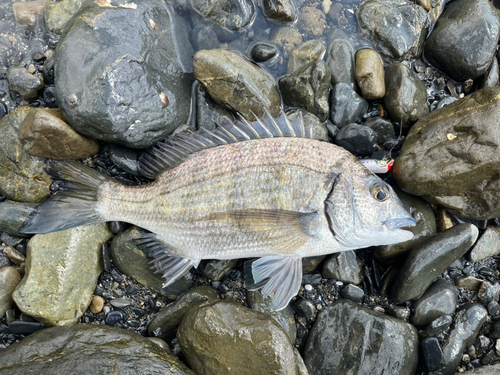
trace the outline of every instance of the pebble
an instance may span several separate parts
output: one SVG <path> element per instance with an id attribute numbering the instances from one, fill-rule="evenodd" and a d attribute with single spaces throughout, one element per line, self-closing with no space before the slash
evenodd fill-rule
<path id="1" fill-rule="evenodd" d="M 270 60 L 277 56 L 278 52 L 277 48 L 273 44 L 265 43 L 261 42 L 254 45 L 251 49 L 249 54 L 251 59 L 256 62 L 265 62 Z"/>
<path id="2" fill-rule="evenodd" d="M 12 297 L 12 293 L 22 279 L 19 273 L 15 268 L 7 266 L 0 268 L 0 318 L 3 318 L 5 315 L 7 310 L 14 308 L 14 302 Z"/>
<path id="3" fill-rule="evenodd" d="M 368 111 L 368 102 L 356 93 L 349 84 L 344 83 L 340 83 L 335 85 L 332 91 L 330 109 L 331 107 L 330 118 L 334 125 L 340 128 L 356 121 L 360 117 Z"/>
<path id="4" fill-rule="evenodd" d="M 443 353 L 440 346 L 437 338 L 431 337 L 425 339 L 421 341 L 422 361 L 422 366 L 425 372 L 429 372 L 436 371 L 441 367 L 443 358 Z"/>
<path id="5" fill-rule="evenodd" d="M 7 246 L 3 248 L 3 253 L 8 257 L 11 262 L 17 265 L 19 265 L 24 262 L 25 262 L 25 256 L 14 248 L 10 246 Z"/>
<path id="6" fill-rule="evenodd" d="M 350 283 L 356 285 L 362 284 L 364 278 L 363 265 L 362 261 L 357 257 L 354 251 L 344 251 L 332 255 L 323 263 L 322 274 L 323 278 L 339 280 L 345 283 Z"/>
<path id="7" fill-rule="evenodd" d="M 448 329 L 451 325 L 453 321 L 452 315 L 443 315 L 433 321 L 420 333 L 423 338 L 429 337 L 433 337 L 442 336 Z"/>
<path id="8" fill-rule="evenodd" d="M 414 312 L 411 318 L 411 322 L 418 327 L 425 326 L 433 321 L 443 315 L 453 315 L 458 301 L 456 289 L 452 283 L 443 279 L 437 279 L 425 292 L 419 299 L 414 302 L 413 307 Z"/>
<path id="9" fill-rule="evenodd" d="M 357 302 L 361 302 L 363 298 L 364 294 L 363 290 L 357 286 L 350 284 L 349 284 L 342 288 L 339 294 L 343 297 L 352 301 Z"/>
<path id="10" fill-rule="evenodd" d="M 367 156 L 372 154 L 376 150 L 377 140 L 377 133 L 372 129 L 366 126 L 352 123 L 342 127 L 336 135 L 335 140 L 335 144 L 344 148 L 348 151 L 357 156 Z"/>
<path id="11" fill-rule="evenodd" d="M 122 321 L 124 317 L 122 312 L 120 311 L 110 311 L 106 316 L 106 317 L 105 321 L 106 325 L 113 326 L 117 324 L 118 322 Z"/>
<path id="12" fill-rule="evenodd" d="M 103 310 L 104 304 L 104 300 L 101 296 L 95 295 L 92 298 L 91 302 L 89 307 L 91 312 L 94 314 L 98 314 L 99 313 Z"/>
<path id="13" fill-rule="evenodd" d="M 310 301 L 303 298 L 299 298 L 293 305 L 294 310 L 301 316 L 308 320 L 313 319 L 316 315 L 317 311 L 313 303 Z"/>
<path id="14" fill-rule="evenodd" d="M 113 307 L 120 308 L 126 307 L 131 305 L 131 304 L 130 300 L 123 298 L 122 298 L 111 299 L 110 303 Z"/>
<path id="15" fill-rule="evenodd" d="M 237 265 L 238 261 L 237 259 L 232 259 L 230 260 L 205 260 L 201 261 L 198 268 L 203 275 L 209 279 L 213 281 L 218 281 L 222 279 L 227 273 Z"/>
<path id="16" fill-rule="evenodd" d="M 15 247 L 19 245 L 23 240 L 23 238 L 17 237 L 10 234 L 6 231 L 5 231 L 1 233 L 0 237 L 0 241 L 6 245 L 13 247 Z"/>
<path id="17" fill-rule="evenodd" d="M 345 35 L 341 35 L 332 41 L 328 49 L 327 64 L 331 73 L 331 82 L 333 86 L 337 85 L 339 83 L 347 83 L 353 90 L 357 91 L 358 88 L 355 77 L 355 53 L 352 45 Z"/>
<path id="18" fill-rule="evenodd" d="M 11 333 L 16 334 L 28 335 L 46 328 L 42 323 L 29 321 L 23 321 L 17 320 L 10 323 L 9 322 L 8 328 Z"/>
<path id="19" fill-rule="evenodd" d="M 8 69 L 7 75 L 7 79 L 9 83 L 9 88 L 13 94 L 14 93 L 19 94 L 24 100 L 30 101 L 38 98 L 38 92 L 44 89 L 44 82 L 42 78 L 37 75 L 31 74 L 24 68 L 20 67 L 12 67 Z"/>
<path id="20" fill-rule="evenodd" d="M 500 319 L 500 304 L 496 301 L 490 301 L 487 306 L 489 315 L 491 316 L 492 320 L 496 320 Z"/>
<path id="21" fill-rule="evenodd" d="M 500 284 L 498 283 L 493 284 L 487 281 L 483 281 L 481 284 L 477 293 L 478 298 L 485 304 L 487 304 L 492 301 L 498 301 L 500 294 Z"/>
<path id="22" fill-rule="evenodd" d="M 287 74 L 291 74 L 315 60 L 322 59 L 324 55 L 326 50 L 324 44 L 319 40 L 311 40 L 301 44 L 290 53 L 289 57 L 287 70 Z"/>
<path id="23" fill-rule="evenodd" d="M 202 0 L 191 0 L 189 3 L 192 9 L 205 20 L 215 25 L 220 26 L 230 32 L 237 32 L 251 25 L 255 16 L 255 6 L 250 0 L 236 1 L 233 0 L 219 1 L 210 4 Z"/>
<path id="24" fill-rule="evenodd" d="M 394 131 L 394 127 L 391 122 L 385 119 L 378 117 L 374 117 L 366 120 L 362 125 L 367 126 L 374 130 L 377 134 L 377 144 L 387 149 L 391 149 L 393 147 L 398 144 Z"/>
<path id="25" fill-rule="evenodd" d="M 299 12 L 298 21 L 298 25 L 299 29 L 303 30 L 305 34 L 313 36 L 318 36 L 322 35 L 326 27 L 326 17 L 324 13 L 320 10 L 313 7 L 303 6 Z"/>
<path id="26" fill-rule="evenodd" d="M 368 100 L 375 100 L 383 98 L 386 92 L 385 81 L 384 66 L 381 58 L 375 50 L 371 49 L 363 49 L 356 52 L 355 74 L 356 80 L 361 91 L 363 97 Z"/>
<path id="27" fill-rule="evenodd" d="M 302 36 L 298 30 L 292 27 L 287 26 L 285 27 L 281 27 L 276 30 L 271 38 L 271 42 L 280 47 L 283 48 L 284 52 L 289 54 L 295 48 L 302 43 Z"/>
<path id="28" fill-rule="evenodd" d="M 494 226 L 488 226 L 477 242 L 472 249 L 469 255 L 471 262 L 477 262 L 500 254 L 500 227 Z"/>
<path id="29" fill-rule="evenodd" d="M 478 290 L 483 280 L 477 278 L 473 276 L 466 276 L 456 279 L 455 280 L 455 285 L 458 287 L 464 288 L 472 292 L 477 293 Z"/>
<path id="30" fill-rule="evenodd" d="M 297 12 L 296 7 L 294 1 L 290 0 L 263 0 L 263 6 L 264 14 L 269 18 L 279 22 L 288 23 L 294 22 L 297 18 Z"/>

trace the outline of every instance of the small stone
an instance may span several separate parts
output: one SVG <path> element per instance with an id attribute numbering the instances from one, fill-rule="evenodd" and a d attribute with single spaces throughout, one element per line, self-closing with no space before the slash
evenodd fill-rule
<path id="1" fill-rule="evenodd" d="M 12 236 L 7 232 L 2 232 L 2 234 L 0 236 L 0 241 L 7 246 L 16 247 L 23 241 L 23 239 L 19 237 Z"/>
<path id="2" fill-rule="evenodd" d="M 100 296 L 94 295 L 92 298 L 92 300 L 90 306 L 89 305 L 90 310 L 93 314 L 97 314 L 101 312 L 104 306 L 104 299 Z"/>
<path id="3" fill-rule="evenodd" d="M 376 150 L 377 140 L 377 133 L 372 129 L 366 126 L 352 123 L 341 128 L 335 138 L 335 144 L 344 148 L 348 151 L 357 156 L 365 156 L 370 155 Z"/>
<path id="4" fill-rule="evenodd" d="M 422 359 L 422 364 L 424 371 L 429 372 L 438 370 L 441 366 L 443 358 L 443 353 L 440 346 L 437 338 L 431 337 L 425 339 L 421 341 Z"/>
<path id="5" fill-rule="evenodd" d="M 302 36 L 298 30 L 292 27 L 279 27 L 275 32 L 271 40 L 274 44 L 283 48 L 284 52 L 289 54 L 296 47 L 302 43 Z"/>
<path id="6" fill-rule="evenodd" d="M 495 350 L 497 355 L 500 356 L 500 339 L 497 339 L 495 345 Z"/>
<path id="7" fill-rule="evenodd" d="M 127 307 L 125 306 L 130 306 L 131 304 L 130 300 L 123 298 L 117 298 L 112 300 L 111 299 L 110 303 L 113 307 L 120 308 Z"/>
<path id="8" fill-rule="evenodd" d="M 261 42 L 254 45 L 250 52 L 250 57 L 253 61 L 258 62 L 265 62 L 270 60 L 277 56 L 278 52 L 277 48 L 271 44 Z"/>
<path id="9" fill-rule="evenodd" d="M 194 11 L 204 19 L 209 22 L 222 27 L 226 32 L 237 32 L 250 26 L 255 17 L 255 5 L 249 0 L 238 1 L 230 0 L 223 0 L 212 3 L 205 0 L 190 0 L 189 4 Z"/>
<path id="10" fill-rule="evenodd" d="M 359 302 L 363 299 L 364 293 L 362 289 L 357 286 L 350 284 L 348 284 L 341 290 L 340 295 L 345 298 L 355 302 Z"/>
<path id="11" fill-rule="evenodd" d="M 263 0 L 263 6 L 264 14 L 269 18 L 281 22 L 294 22 L 297 18 L 297 11 L 293 0 Z"/>
<path id="12" fill-rule="evenodd" d="M 393 304 L 389 304 L 387 308 L 388 313 L 394 316 L 399 319 L 406 321 L 410 315 L 410 311 L 409 308 Z"/>
<path id="13" fill-rule="evenodd" d="M 25 256 L 14 248 L 10 246 L 6 246 L 3 250 L 3 253 L 8 257 L 10 261 L 17 265 L 19 265 L 24 262 L 25 262 Z"/>
<path id="14" fill-rule="evenodd" d="M 329 259 L 324 262 L 322 270 L 322 277 L 329 279 L 334 279 L 339 280 L 345 283 L 350 283 L 356 285 L 363 283 L 363 264 L 359 258 L 356 255 L 354 251 L 343 251 L 345 252 L 334 253 Z"/>
<path id="15" fill-rule="evenodd" d="M 289 56 L 287 72 L 289 74 L 291 74 L 315 60 L 322 59 L 324 55 L 326 50 L 324 44 L 319 40 L 311 40 L 303 43 L 293 50 Z"/>
<path id="16" fill-rule="evenodd" d="M 453 321 L 452 315 L 444 315 L 434 320 L 434 321 L 429 324 L 421 334 L 422 338 L 431 337 L 442 336 L 448 329 L 451 325 Z"/>
<path id="17" fill-rule="evenodd" d="M 457 300 L 457 291 L 451 282 L 443 279 L 438 279 L 432 284 L 418 300 L 417 299 L 413 305 L 414 314 L 411 319 L 411 322 L 418 327 L 426 325 L 443 315 L 452 315 L 455 311 Z"/>
<path id="18" fill-rule="evenodd" d="M 4 317 L 7 310 L 14 308 L 14 302 L 12 298 L 12 293 L 22 279 L 19 273 L 15 268 L 7 266 L 0 268 L 0 319 Z"/>
<path id="19" fill-rule="evenodd" d="M 363 123 L 364 126 L 367 126 L 374 130 L 377 134 L 377 144 L 387 149 L 389 149 L 398 144 L 394 131 L 394 127 L 391 122 L 385 119 L 378 117 L 370 118 Z"/>
<path id="20" fill-rule="evenodd" d="M 326 256 L 318 256 L 314 257 L 310 257 L 302 258 L 302 269 L 304 274 L 309 274 L 315 271 L 317 267 L 323 260 Z M 1 222 L 0 220 L 0 224 L 1 226 Z M 1 208 L 1 202 L 0 207 Z M 1 209 L 0 212 L 1 214 Z"/>
<path id="21" fill-rule="evenodd" d="M 40 21 L 41 16 L 43 15 L 44 7 L 48 0 L 35 0 L 37 1 L 25 2 L 17 2 L 12 4 L 13 11 L 15 19 L 18 22 L 23 23 L 32 27 L 36 25 L 37 21 Z"/>
<path id="22" fill-rule="evenodd" d="M 492 320 L 496 320 L 500 319 L 500 304 L 496 301 L 491 301 L 490 303 L 489 301 L 487 308 L 488 308 L 488 312 L 492 319 Z"/>
<path id="23" fill-rule="evenodd" d="M 313 303 L 303 298 L 301 298 L 293 304 L 293 306 L 296 312 L 301 316 L 308 320 L 313 319 L 316 315 L 316 309 Z"/>
<path id="24" fill-rule="evenodd" d="M 455 285 L 458 287 L 464 288 L 472 292 L 477 293 L 478 290 L 483 280 L 477 278 L 472 276 L 466 276 L 461 278 L 455 279 Z"/>
<path id="25" fill-rule="evenodd" d="M 298 22 L 298 27 L 303 30 L 307 34 L 314 36 L 318 36 L 322 35 L 325 29 L 327 23 L 325 14 L 320 10 L 316 8 L 304 6 L 300 9 L 299 13 Z"/>
<path id="26" fill-rule="evenodd" d="M 12 67 L 8 69 L 7 75 L 7 79 L 9 83 L 9 88 L 12 93 L 16 93 L 20 95 L 24 100 L 30 101 L 38 98 L 38 92 L 44 88 L 44 84 L 43 79 L 36 75 L 30 74 L 25 68 Z"/>
<path id="27" fill-rule="evenodd" d="M 483 303 L 487 304 L 492 301 L 498 301 L 500 294 L 500 284 L 497 283 L 493 284 L 487 281 L 483 281 L 481 284 L 477 293 L 478 297 Z"/>
<path id="28" fill-rule="evenodd" d="M 368 110 L 368 102 L 357 94 L 352 88 L 351 86 L 345 83 L 340 83 L 335 85 L 332 91 L 331 100 L 331 112 L 330 114 L 333 124 L 340 128 L 354 122 Z"/>
<path id="29" fill-rule="evenodd" d="M 437 223 L 439 231 L 444 231 L 451 228 L 454 225 L 451 217 L 449 213 L 444 208 L 440 207 L 438 210 L 437 215 Z"/>
<path id="30" fill-rule="evenodd" d="M 470 253 L 470 258 L 471 262 L 478 262 L 482 260 L 490 257 L 495 256 L 500 254 L 500 227 L 494 226 L 488 226 L 473 248 Z"/>
<path id="31" fill-rule="evenodd" d="M 203 275 L 209 279 L 213 281 L 218 281 L 222 279 L 227 273 L 237 265 L 238 261 L 237 259 L 232 259 L 230 260 L 205 260 L 201 261 L 198 268 Z"/>
<path id="32" fill-rule="evenodd" d="M 113 326 L 117 324 L 118 322 L 122 321 L 124 317 L 122 312 L 120 311 L 113 311 L 106 315 L 105 323 L 106 325 Z"/>
<path id="33" fill-rule="evenodd" d="M 306 284 L 305 286 L 304 284 L 304 289 L 308 291 L 312 291 L 313 289 L 312 285 L 308 284 Z"/>
<path id="34" fill-rule="evenodd" d="M 374 100 L 384 98 L 386 90 L 384 68 L 382 60 L 377 52 L 372 49 L 362 49 L 356 53 L 356 63 L 355 74 L 356 80 L 364 98 L 368 100 Z"/>
<path id="35" fill-rule="evenodd" d="M 429 0 L 416 0 L 417 4 L 421 6 L 428 12 L 431 8 L 431 1 Z"/>
<path id="36" fill-rule="evenodd" d="M 171 354 L 171 351 L 169 345 L 163 340 L 156 337 L 148 337 L 149 340 L 157 345 L 168 353 Z"/>
<path id="37" fill-rule="evenodd" d="M 33 333 L 43 329 L 46 328 L 42 323 L 29 321 L 22 321 L 19 320 L 11 322 L 8 326 L 8 328 L 11 333 L 16 334 L 29 335 Z"/>

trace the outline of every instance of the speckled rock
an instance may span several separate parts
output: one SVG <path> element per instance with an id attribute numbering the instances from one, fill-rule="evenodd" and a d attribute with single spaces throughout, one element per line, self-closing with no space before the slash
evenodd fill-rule
<path id="1" fill-rule="evenodd" d="M 26 265 L 26 275 L 13 293 L 14 300 L 21 311 L 35 318 L 46 326 L 65 325 L 75 324 L 90 304 L 99 274 L 102 272 L 101 255 L 101 246 L 111 238 L 112 234 L 108 229 L 106 224 L 93 224 L 51 233 L 35 235 L 28 243 Z"/>
<path id="2" fill-rule="evenodd" d="M 273 20 L 286 23 L 289 22 L 294 22 L 297 18 L 297 11 L 293 0 L 263 0 L 263 6 L 264 14 L 269 18 Z"/>
<path id="3" fill-rule="evenodd" d="M 302 43 L 302 36 L 299 31 L 295 28 L 287 26 L 288 27 L 281 27 L 276 30 L 272 36 L 271 41 L 275 44 L 283 48 L 286 53 L 290 53 L 293 49 Z"/>
<path id="4" fill-rule="evenodd" d="M 333 86 L 339 83 L 346 83 L 354 90 L 358 89 L 355 77 L 355 52 L 350 41 L 342 38 L 337 38 L 332 41 L 328 49 L 327 64 L 331 73 L 331 82 Z"/>
<path id="5" fill-rule="evenodd" d="M 21 277 L 18 271 L 13 267 L 8 266 L 0 268 L 0 319 L 4 317 L 6 311 L 14 307 L 14 302 L 12 298 L 12 293 L 21 280 Z"/>
<path id="6" fill-rule="evenodd" d="M 37 204 L 33 203 L 21 203 L 10 201 L 5 201 L 0 203 L 0 231 L 4 231 L 12 235 L 19 237 L 28 237 L 32 235 L 30 235 L 19 233 L 18 231 L 20 227 L 31 213 L 32 213 Z"/>
<path id="7" fill-rule="evenodd" d="M 413 305 L 413 309 L 414 313 L 411 317 L 411 323 L 418 327 L 425 326 L 433 321 L 443 315 L 453 315 L 458 301 L 457 294 L 457 290 L 451 282 L 443 279 L 437 279 L 425 292 Z"/>
<path id="8" fill-rule="evenodd" d="M 84 0 L 63 0 L 59 2 L 47 2 L 44 8 L 45 22 L 47 29 L 52 32 L 60 35 L 63 33 L 64 29 L 69 21 L 73 16 L 80 8 Z"/>
<path id="9" fill-rule="evenodd" d="M 315 60 L 322 59 L 324 55 L 326 50 L 324 44 L 319 40 L 311 40 L 303 43 L 293 50 L 289 56 L 287 71 L 288 74 L 292 74 L 297 70 L 303 67 L 311 62 Z"/>
<path id="10" fill-rule="evenodd" d="M 344 251 L 332 255 L 324 262 L 322 270 L 322 276 L 325 278 L 338 280 L 347 283 L 358 285 L 362 283 L 364 278 L 363 265 L 361 261 L 356 255 L 354 251 Z"/>
<path id="11" fill-rule="evenodd" d="M 488 226 L 473 248 L 470 253 L 470 260 L 473 262 L 477 262 L 490 257 L 495 256 L 500 254 L 500 228 L 496 226 Z"/>
<path id="12" fill-rule="evenodd" d="M 368 110 L 368 102 L 356 93 L 349 84 L 344 83 L 340 83 L 335 85 L 332 91 L 331 98 L 331 110 L 330 117 L 334 125 L 340 128 L 352 123 Z"/>
<path id="13" fill-rule="evenodd" d="M 355 77 L 363 97 L 368 100 L 374 100 L 383 98 L 386 92 L 385 81 L 384 68 L 382 60 L 377 52 L 372 49 L 361 49 L 356 54 Z"/>
<path id="14" fill-rule="evenodd" d="M 313 36 L 318 36 L 322 35 L 327 25 L 326 18 L 325 14 L 320 10 L 316 8 L 307 6 L 302 6 L 304 7 L 300 8 L 298 19 L 298 27 L 304 31 L 304 33 Z"/>
<path id="15" fill-rule="evenodd" d="M 251 25 L 255 17 L 255 7 L 252 1 L 248 0 L 243 0 L 239 1 L 235 0 L 218 0 L 214 1 L 202 0 L 189 0 L 189 4 L 194 11 L 204 19 L 214 24 L 231 31 L 239 31 Z"/>

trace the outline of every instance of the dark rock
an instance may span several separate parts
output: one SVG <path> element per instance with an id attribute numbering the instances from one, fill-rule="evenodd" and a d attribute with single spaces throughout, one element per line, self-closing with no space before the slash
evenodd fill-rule
<path id="1" fill-rule="evenodd" d="M 393 286 L 392 293 L 392 297 L 396 303 L 400 303 L 410 300 L 414 300 L 419 298 L 436 278 L 454 261 L 464 255 L 477 238 L 478 232 L 477 228 L 470 224 L 461 224 L 428 238 L 415 247 L 409 254 L 404 263 Z"/>
<path id="2" fill-rule="evenodd" d="M 44 82 L 47 85 L 53 85 L 54 83 L 54 67 L 55 59 L 51 58 L 46 61 L 45 62 L 43 66 L 42 71 Z M 54 86 L 50 86 L 48 87 L 52 87 Z"/>
<path id="3" fill-rule="evenodd" d="M 12 321 L 14 322 L 9 323 L 8 328 L 11 333 L 16 334 L 29 335 L 33 333 L 43 329 L 46 328 L 42 323 L 34 322 L 16 321 Z"/>
<path id="4" fill-rule="evenodd" d="M 304 274 L 308 274 L 314 272 L 319 264 L 321 263 L 326 256 L 314 256 L 316 257 L 312 257 L 302 258 L 302 269 Z M 2 205 L 0 202 L 0 213 Z"/>
<path id="5" fill-rule="evenodd" d="M 364 291 L 360 288 L 354 285 L 350 284 L 346 286 L 340 291 L 340 295 L 344 298 L 348 299 L 355 302 L 361 302 L 361 299 L 362 301 L 364 295 Z"/>
<path id="6" fill-rule="evenodd" d="M 42 78 L 35 74 L 30 74 L 25 68 L 19 67 L 10 67 L 7 73 L 7 79 L 9 83 L 9 88 L 12 93 L 19 94 L 24 100 L 30 101 L 38 98 L 38 92 L 44 88 L 44 82 Z"/>
<path id="7" fill-rule="evenodd" d="M 69 22 L 58 44 L 54 70 L 57 99 L 65 118 L 76 131 L 95 138 L 136 148 L 144 148 L 170 134 L 178 125 L 186 122 L 189 114 L 192 77 L 192 58 L 193 50 L 189 41 L 185 21 L 175 14 L 171 6 L 160 0 L 137 0 L 133 6 L 101 6 L 99 2 L 86 2 Z"/>
<path id="8" fill-rule="evenodd" d="M 315 274 L 307 274 L 303 275 L 302 280 L 302 284 L 319 285 L 321 282 L 322 278 L 321 274 L 317 273 L 313 273 Z"/>
<path id="9" fill-rule="evenodd" d="M 305 42 L 293 49 L 289 56 L 287 71 L 288 74 L 292 74 L 299 69 L 316 60 L 322 60 L 325 53 L 325 47 L 323 43 L 319 40 L 314 39 Z"/>
<path id="10" fill-rule="evenodd" d="M 376 150 L 377 138 L 377 133 L 372 129 L 366 126 L 352 123 L 343 127 L 342 127 L 336 135 L 335 140 L 335 144 L 344 148 L 353 154 L 359 156 L 364 156 L 371 155 Z"/>
<path id="11" fill-rule="evenodd" d="M 331 73 L 331 82 L 333 86 L 342 83 L 348 84 L 355 92 L 358 88 L 355 78 L 355 62 L 354 58 L 355 54 L 354 49 L 348 39 L 338 38 L 332 41 L 328 49 L 328 54 L 326 63 Z"/>
<path id="12" fill-rule="evenodd" d="M 476 294 L 482 282 L 482 280 L 472 276 L 466 276 L 456 279 L 455 280 L 455 284 L 457 287 L 464 288 Z"/>
<path id="13" fill-rule="evenodd" d="M 487 306 L 489 315 L 491 316 L 493 320 L 497 320 L 500 319 L 500 304 L 496 301 L 490 301 Z"/>
<path id="14" fill-rule="evenodd" d="M 359 50 L 356 54 L 356 61 L 355 76 L 363 97 L 368 100 L 375 100 L 383 98 L 386 93 L 386 88 L 384 66 L 381 58 L 375 50 L 367 48 Z"/>
<path id="15" fill-rule="evenodd" d="M 254 45 L 251 49 L 249 55 L 252 60 L 256 62 L 265 62 L 270 60 L 277 56 L 278 52 L 277 48 L 273 45 L 268 43 L 260 42 Z"/>
<path id="16" fill-rule="evenodd" d="M 349 84 L 344 83 L 340 83 L 335 85 L 332 91 L 331 100 L 331 114 L 330 114 L 333 124 L 340 128 L 352 123 L 368 110 L 368 104 L 366 100 L 361 97 L 353 90 Z"/>
<path id="17" fill-rule="evenodd" d="M 196 125 L 197 129 L 204 128 L 210 130 L 214 130 L 217 124 L 222 124 L 225 120 L 233 121 L 235 118 L 231 112 L 217 104 L 212 100 L 207 91 L 202 85 L 198 85 L 196 92 Z"/>
<path id="18" fill-rule="evenodd" d="M 443 354 L 437 338 L 431 337 L 423 340 L 420 342 L 421 350 L 422 366 L 425 372 L 431 372 L 437 370 L 441 367 L 443 358 Z"/>
<path id="19" fill-rule="evenodd" d="M 231 31 L 239 31 L 251 25 L 255 17 L 255 8 L 253 2 L 249 0 L 219 0 L 215 1 L 201 0 L 189 0 L 192 9 L 205 20 Z"/>
<path id="20" fill-rule="evenodd" d="M 487 0 L 458 0 L 449 4 L 439 19 L 433 31 L 425 43 L 424 51 L 426 59 L 433 65 L 444 72 L 456 81 L 464 81 L 468 79 L 474 79 L 484 74 L 492 62 L 500 33 L 500 17 L 492 3 Z"/>
<path id="21" fill-rule="evenodd" d="M 498 60 L 497 58 L 493 58 L 493 60 L 490 66 L 485 73 L 479 84 L 480 89 L 481 88 L 488 87 L 494 87 L 499 85 L 499 74 L 500 76 Z"/>
<path id="22" fill-rule="evenodd" d="M 136 373 L 139 368 L 142 373 L 173 375 L 195 375 L 186 366 L 155 344 L 133 332 L 101 325 L 92 325 L 79 324 L 69 327 L 56 327 L 42 330 L 0 352 L 0 375 L 19 375 L 32 374 L 47 375 L 56 373 L 77 375 L 113 373 L 128 374 Z"/>
<path id="23" fill-rule="evenodd" d="M 42 96 L 43 100 L 48 108 L 57 108 L 58 106 L 56 95 L 55 87 L 53 86 L 46 86 L 43 92 Z"/>
<path id="24" fill-rule="evenodd" d="M 202 260 L 200 263 L 198 268 L 203 275 L 209 279 L 213 281 L 218 281 L 222 279 L 231 269 L 235 267 L 238 262 L 238 259 L 232 259 L 230 260 Z"/>
<path id="25" fill-rule="evenodd" d="M 353 251 L 345 251 L 333 254 L 332 254 L 330 258 L 324 262 L 322 270 L 322 276 L 325 278 L 338 280 L 347 283 L 358 285 L 363 282 L 363 264 Z"/>
<path id="26" fill-rule="evenodd" d="M 110 326 L 114 326 L 115 325 L 119 322 L 123 320 L 124 316 L 122 312 L 120 311 L 112 311 L 107 314 L 105 321 L 106 325 Z"/>
<path id="27" fill-rule="evenodd" d="M 17 236 L 27 237 L 31 235 L 28 235 L 19 233 L 18 231 L 20 227 L 31 213 L 32 213 L 37 204 L 33 203 L 21 203 L 10 201 L 5 201 L 0 203 L 0 231 L 4 231 L 10 234 Z"/>
<path id="28" fill-rule="evenodd" d="M 305 318 L 305 319 L 309 320 L 315 317 L 317 312 L 316 308 L 312 302 L 303 298 L 301 298 L 293 304 L 293 307 L 297 313 L 299 315 Z"/>
<path id="29" fill-rule="evenodd" d="M 289 22 L 294 22 L 297 18 L 297 11 L 293 0 L 263 0 L 263 6 L 264 14 L 269 18 L 273 20 L 286 23 Z"/>
<path id="30" fill-rule="evenodd" d="M 482 359 L 481 361 L 484 366 L 490 366 L 500 362 L 500 355 L 499 357 L 495 351 L 496 350 L 490 350 Z"/>
<path id="31" fill-rule="evenodd" d="M 138 169 L 138 160 L 142 152 L 139 150 L 134 149 L 124 146 L 116 144 L 109 144 L 109 155 L 111 160 L 116 166 L 129 173 L 135 176 L 140 176 Z"/>
<path id="32" fill-rule="evenodd" d="M 367 120 L 362 125 L 367 126 L 374 130 L 377 134 L 377 144 L 386 148 L 391 148 L 395 144 L 397 144 L 397 141 L 394 130 L 394 127 L 391 122 L 385 119 L 378 117 L 372 117 Z"/>
<path id="33" fill-rule="evenodd" d="M 451 96 L 446 96 L 438 102 L 436 109 L 439 109 L 444 107 L 457 101 L 458 99 L 458 98 Z"/>
<path id="34" fill-rule="evenodd" d="M 411 129 L 393 168 L 393 173 L 399 186 L 410 194 L 424 196 L 426 200 L 442 205 L 452 214 L 473 219 L 488 219 L 500 216 L 500 173 L 500 155 L 494 151 L 500 143 L 500 128 L 494 124 L 500 123 L 500 87 L 481 89 L 441 109 L 434 111 L 417 122 Z"/>
<path id="35" fill-rule="evenodd" d="M 487 281 L 483 281 L 481 284 L 477 293 L 478 298 L 485 304 L 487 304 L 492 301 L 498 301 L 500 294 L 500 284 L 497 283 L 493 284 Z"/>
<path id="36" fill-rule="evenodd" d="M 414 313 L 411 318 L 411 322 L 418 327 L 426 325 L 443 315 L 453 315 L 458 301 L 457 298 L 457 291 L 452 283 L 443 279 L 437 279 L 413 305 Z"/>
<path id="37" fill-rule="evenodd" d="M 471 262 L 477 262 L 493 256 L 500 255 L 500 227 L 494 226 L 488 226 L 486 230 L 479 239 L 472 249 L 470 253 L 470 258 Z"/>
<path id="38" fill-rule="evenodd" d="M 416 329 L 409 324 L 395 318 L 375 312 L 348 300 L 337 300 L 319 314 L 316 322 L 310 332 L 304 352 L 304 361 L 310 374 L 344 374 L 351 373 L 359 375 L 369 374 L 373 375 L 391 373 L 402 375 L 412 374 L 416 371 L 418 363 L 418 341 Z"/>
<path id="39" fill-rule="evenodd" d="M 0 268 L 0 318 L 4 317 L 7 310 L 14 308 L 14 302 L 12 298 L 12 293 L 21 280 L 21 277 L 18 271 L 13 267 L 8 266 Z"/>
<path id="40" fill-rule="evenodd" d="M 194 50 L 197 51 L 205 49 L 214 49 L 219 48 L 220 44 L 216 33 L 211 25 L 205 25 L 201 23 L 196 25 L 190 34 L 190 39 L 192 43 Z"/>
<path id="41" fill-rule="evenodd" d="M 443 335 L 448 329 L 451 325 L 453 321 L 452 315 L 443 315 L 430 323 L 420 335 L 424 338 L 429 337 L 434 337 Z"/>

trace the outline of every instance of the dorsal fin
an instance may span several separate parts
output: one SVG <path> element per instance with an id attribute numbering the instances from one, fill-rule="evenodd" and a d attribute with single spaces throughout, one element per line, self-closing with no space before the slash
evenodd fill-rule
<path id="1" fill-rule="evenodd" d="M 301 114 L 290 123 L 283 110 L 276 119 L 265 109 L 263 116 L 254 122 L 250 122 L 240 116 L 233 122 L 226 119 L 212 131 L 202 128 L 195 132 L 188 135 L 176 135 L 162 142 L 158 142 L 139 157 L 139 171 L 143 176 L 153 179 L 165 171 L 178 165 L 187 159 L 189 155 L 204 149 L 243 141 L 266 138 L 279 137 L 285 137 L 314 138 L 314 132 L 312 126 L 304 126 Z"/>

